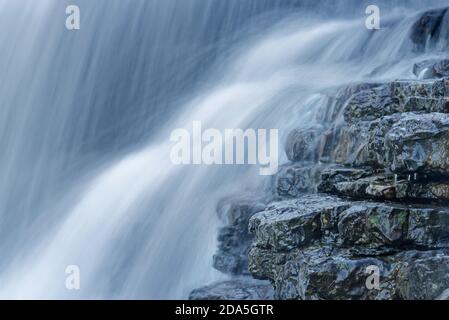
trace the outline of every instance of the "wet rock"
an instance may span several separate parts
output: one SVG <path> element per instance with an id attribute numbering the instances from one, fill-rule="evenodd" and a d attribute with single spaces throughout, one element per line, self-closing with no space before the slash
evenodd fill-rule
<path id="1" fill-rule="evenodd" d="M 338 174 L 338 169 L 333 170 L 323 171 L 320 185 L 318 187 L 318 191 L 347 197 L 383 200 L 418 201 L 432 203 L 447 203 L 449 200 L 449 181 L 440 181 L 416 180 L 414 175 L 408 175 L 395 178 L 393 174 L 387 175 L 382 174 L 372 175 L 366 174 L 360 177 L 361 174 L 352 176 L 348 174 L 353 171 L 357 173 L 366 171 L 359 169 L 347 169 L 342 174 Z M 345 172 L 349 175 L 344 176 Z"/>
<path id="2" fill-rule="evenodd" d="M 312 128 L 308 129 L 297 129 L 291 132 L 287 138 L 286 147 L 286 153 L 289 160 L 294 162 L 303 161 L 308 161 L 317 162 L 319 157 L 319 147 L 320 137 L 323 130 L 320 128 Z"/>
<path id="3" fill-rule="evenodd" d="M 275 186 L 275 191 L 278 196 L 287 197 L 296 197 L 302 194 L 315 192 L 320 179 L 322 166 L 318 165 L 292 164 L 281 167 L 276 177 Z"/>
<path id="4" fill-rule="evenodd" d="M 449 300 L 449 289 L 444 290 L 439 296 L 438 296 L 436 300 Z"/>
<path id="5" fill-rule="evenodd" d="M 350 208 L 341 213 L 338 224 L 338 233 L 344 247 L 352 248 L 360 253 L 367 252 L 372 255 L 382 254 L 390 249 L 399 249 L 407 247 L 432 249 L 437 248 L 448 247 L 449 221 L 449 211 L 445 209 L 418 207 L 411 208 L 406 205 L 362 202 L 356 203 Z"/>
<path id="6" fill-rule="evenodd" d="M 449 173 L 449 115 L 440 113 L 420 114 L 406 113 L 388 129 L 385 138 L 384 146 L 385 152 L 385 162 L 393 172 L 401 173 L 410 172 L 440 173 L 445 174 Z"/>
<path id="7" fill-rule="evenodd" d="M 343 200 L 336 197 L 316 194 L 303 196 L 297 199 L 277 202 L 270 205 L 263 211 L 256 214 L 250 219 L 249 226 L 250 231 L 255 234 L 255 245 L 262 248 L 270 248 L 276 251 L 287 251 L 308 245 L 316 241 L 321 240 L 322 236 L 328 233 L 330 229 L 335 228 L 339 213 L 350 207 L 351 203 Z"/>
<path id="8" fill-rule="evenodd" d="M 433 298 L 438 289 L 429 288 L 421 295 L 413 291 L 414 286 L 418 287 L 421 275 L 431 277 L 430 273 L 423 275 L 422 267 L 417 259 L 424 259 L 422 265 L 429 266 L 436 264 L 437 274 L 449 271 L 449 265 L 445 262 L 449 257 L 439 258 L 440 248 L 449 248 L 449 210 L 443 207 L 431 207 L 389 203 L 358 201 L 351 201 L 330 196 L 316 194 L 303 196 L 294 200 L 276 202 L 250 219 L 250 229 L 255 235 L 255 240 L 249 254 L 249 270 L 257 279 L 269 279 L 275 287 L 276 297 L 283 299 L 384 299 L 401 298 L 408 299 Z M 368 290 L 365 285 L 367 266 L 378 266 L 382 279 L 380 289 L 376 291 Z M 402 270 L 417 273 L 412 286 L 406 283 L 397 273 Z M 428 250 L 417 256 L 417 250 Z M 436 279 L 428 279 L 431 284 Z"/>
<path id="9" fill-rule="evenodd" d="M 373 174 L 373 169 L 368 167 L 366 168 L 354 168 L 335 165 L 327 168 L 322 171 L 320 184 L 318 186 L 318 191 L 325 193 L 331 193 L 338 194 L 339 192 L 335 185 L 346 182 L 354 182 L 362 178 L 370 176 Z"/>
<path id="10" fill-rule="evenodd" d="M 444 59 L 440 60 L 434 59 L 429 60 L 425 60 L 421 62 L 417 63 L 413 66 L 413 73 L 421 79 L 428 79 L 441 78 L 449 76 L 449 59 Z"/>
<path id="11" fill-rule="evenodd" d="M 407 191 L 406 199 L 407 198 L 423 200 L 434 200 L 440 202 L 447 203 L 449 200 L 449 182 L 438 182 L 416 183 L 409 183 L 410 185 Z"/>
<path id="12" fill-rule="evenodd" d="M 344 110 L 344 117 L 346 122 L 351 123 L 359 121 L 371 121 L 379 118 L 397 113 L 406 112 L 438 112 L 447 113 L 449 110 L 448 101 L 448 85 L 446 79 L 435 81 L 395 81 L 370 89 L 357 92 L 349 99 Z M 434 65 L 432 70 L 435 70 L 435 76 L 445 72 L 444 68 L 449 67 L 449 59 L 446 67 L 445 62 L 441 62 Z"/>
<path id="13" fill-rule="evenodd" d="M 318 106 L 319 110 L 317 113 L 317 117 L 316 119 L 318 123 L 327 124 L 334 124 L 338 119 L 342 111 L 345 108 L 348 101 L 352 96 L 358 92 L 374 88 L 381 86 L 383 84 L 377 83 L 369 83 L 363 82 L 361 83 L 355 83 L 343 86 L 339 88 L 327 92 L 327 103 L 323 104 L 322 106 Z"/>
<path id="14" fill-rule="evenodd" d="M 425 251 L 410 250 L 383 256 L 372 257 L 366 256 L 354 256 L 352 252 L 346 249 L 338 249 L 326 246 L 316 246 L 301 250 L 294 249 L 295 253 L 290 254 L 287 259 L 279 259 L 273 268 L 271 273 L 267 274 L 275 287 L 275 299 L 327 300 L 344 299 L 356 300 L 363 299 L 373 300 L 398 299 L 435 299 L 448 285 L 449 266 L 448 262 L 449 256 L 448 251 L 439 250 Z M 378 287 L 369 277 L 374 274 L 378 275 Z M 254 250 L 254 255 L 264 255 L 266 251 L 260 251 Z"/>
<path id="15" fill-rule="evenodd" d="M 402 80 L 397 80 L 390 83 L 389 84 L 392 97 L 401 105 L 405 103 L 408 100 L 413 97 L 428 98 L 441 98 L 449 96 L 449 80 L 446 78 L 436 80 L 422 80 L 418 81 Z"/>
<path id="16" fill-rule="evenodd" d="M 401 265 L 398 272 L 396 282 L 398 294 L 402 299 L 411 300 L 425 300 L 436 299 L 449 285 L 449 256 L 447 251 L 432 251 L 428 252 L 407 252 L 400 257 Z"/>
<path id="17" fill-rule="evenodd" d="M 378 157 L 378 152 L 374 152 L 379 148 L 374 149 L 369 146 L 371 140 L 378 142 L 379 139 L 374 140 L 375 137 L 380 135 L 380 139 L 382 139 L 382 133 L 374 132 L 378 125 L 378 120 L 372 122 L 368 121 L 362 121 L 346 126 L 342 128 L 332 156 L 333 161 L 338 164 L 342 164 L 350 166 L 363 166 L 382 167 L 383 162 Z"/>
<path id="18" fill-rule="evenodd" d="M 448 39 L 443 38 L 448 35 L 445 32 L 445 27 L 447 27 L 447 23 L 448 17 L 447 18 L 448 8 L 441 9 L 430 10 L 422 14 L 412 27 L 410 34 L 410 38 L 415 45 L 415 49 L 419 51 L 423 51 L 427 47 L 433 45 L 439 41 L 444 41 L 445 43 Z"/>
<path id="19" fill-rule="evenodd" d="M 425 112 L 429 113 L 432 112 L 449 113 L 449 98 L 431 98 L 415 97 L 411 97 L 405 101 L 404 105 L 403 112 Z"/>
<path id="20" fill-rule="evenodd" d="M 249 278 L 240 278 L 216 283 L 200 288 L 194 290 L 190 293 L 189 298 L 191 300 L 273 300 L 274 292 L 272 285 L 266 281 L 260 281 Z"/>
<path id="21" fill-rule="evenodd" d="M 416 113 L 399 113 L 368 122 L 363 121 L 346 127 L 341 134 L 333 156 L 336 162 L 356 166 L 369 166 L 391 170 L 395 173 L 408 173 L 419 172 L 431 174 L 449 174 L 449 133 L 449 115 L 441 113 L 420 114 Z"/>
<path id="22" fill-rule="evenodd" d="M 299 262 L 299 272 L 297 278 L 297 286 L 298 298 L 305 300 L 328 300 L 332 299 L 345 300 L 374 299 L 391 299 L 394 295 L 394 287 L 389 280 L 390 274 L 389 266 L 381 260 L 369 257 L 356 259 L 352 258 L 344 251 L 328 250 L 318 249 L 305 253 Z M 369 269 L 374 266 L 379 269 L 379 274 L 382 279 L 381 286 L 378 290 L 370 290 L 366 284 L 367 279 L 370 274 Z M 285 291 L 281 285 L 279 290 L 276 289 L 277 297 L 285 296 Z"/>
<path id="23" fill-rule="evenodd" d="M 219 212 L 220 218 L 227 224 L 219 230 L 218 241 L 218 250 L 213 259 L 213 265 L 216 269 L 225 273 L 236 275 L 245 274 L 249 274 L 247 256 L 252 239 L 252 235 L 248 231 L 248 222 L 251 216 L 265 208 L 265 204 L 246 200 L 232 200 L 222 203 Z"/>
<path id="24" fill-rule="evenodd" d="M 412 206 L 401 204 L 359 201 L 350 201 L 331 196 L 315 194 L 303 196 L 297 199 L 277 202 L 268 207 L 265 211 L 259 212 L 250 219 L 250 231 L 255 233 L 255 246 L 279 252 L 284 252 L 318 243 L 324 243 L 351 248 L 359 246 L 359 252 L 365 248 L 373 254 L 381 254 L 384 246 L 394 249 L 404 246 L 434 248 L 448 246 L 449 232 L 449 210 L 439 207 L 430 208 L 418 205 Z M 380 249 L 380 253 L 376 253 L 371 249 Z"/>
<path id="25" fill-rule="evenodd" d="M 399 112 L 399 103 L 392 96 L 390 87 L 387 85 L 382 85 L 382 86 L 367 90 L 364 90 L 354 94 L 348 102 L 344 112 L 344 117 L 347 122 L 364 121 L 371 121 L 386 115 L 388 115 Z"/>

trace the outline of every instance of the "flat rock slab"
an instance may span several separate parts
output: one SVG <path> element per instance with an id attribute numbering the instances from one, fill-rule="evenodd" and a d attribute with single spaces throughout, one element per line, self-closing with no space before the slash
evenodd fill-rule
<path id="1" fill-rule="evenodd" d="M 267 281 L 261 281 L 248 278 L 243 278 L 241 279 L 237 279 L 219 282 L 193 290 L 189 296 L 189 300 L 272 300 L 274 296 L 274 291 L 272 285 Z"/>

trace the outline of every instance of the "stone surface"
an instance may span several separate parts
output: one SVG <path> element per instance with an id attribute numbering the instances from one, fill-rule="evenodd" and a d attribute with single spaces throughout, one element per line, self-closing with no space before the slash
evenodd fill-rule
<path id="1" fill-rule="evenodd" d="M 384 141 L 385 157 L 384 161 L 390 168 L 393 172 L 401 173 L 408 172 L 421 172 L 441 174 L 445 174 L 449 173 L 449 115 L 440 113 L 420 114 L 409 113 L 404 115 L 387 130 Z"/>
<path id="2" fill-rule="evenodd" d="M 287 200 L 274 203 L 267 207 L 265 211 L 259 212 L 250 219 L 249 226 L 250 231 L 255 234 L 255 245 L 264 248 L 269 248 L 275 251 L 285 251 L 311 244 L 320 240 L 330 229 L 335 228 L 337 219 L 339 214 L 350 206 L 350 202 L 342 200 L 336 197 L 323 195 L 308 195 L 292 200 Z"/>
<path id="3" fill-rule="evenodd" d="M 309 161 L 314 162 L 318 161 L 319 157 L 318 151 L 319 149 L 318 145 L 320 142 L 320 137 L 322 132 L 322 128 L 311 128 L 309 129 L 301 129 L 293 130 L 289 135 L 287 139 L 286 146 L 286 153 L 289 160 L 294 162 L 303 161 Z"/>
<path id="4" fill-rule="evenodd" d="M 434 45 L 437 41 L 443 42 L 447 42 L 447 33 L 444 27 L 447 27 L 448 13 L 448 8 L 444 8 L 442 9 L 436 9 L 427 11 L 421 15 L 412 27 L 410 34 L 410 38 L 415 45 L 415 49 L 419 51 L 423 51 L 427 47 Z"/>
<path id="5" fill-rule="evenodd" d="M 399 104 L 391 94 L 391 88 L 386 84 L 381 86 L 358 92 L 352 96 L 348 102 L 344 112 L 344 117 L 347 122 L 374 120 L 383 116 L 395 113 L 399 111 Z"/>
<path id="6" fill-rule="evenodd" d="M 292 131 L 287 140 L 286 153 L 292 163 L 282 166 L 274 181 L 273 189 L 276 200 L 267 205 L 253 201 L 233 201 L 221 207 L 221 217 L 226 222 L 219 235 L 219 250 L 214 257 L 214 266 L 221 271 L 235 275 L 246 275 L 249 271 L 255 279 L 269 280 L 275 291 L 265 282 L 253 283 L 240 279 L 219 283 L 194 291 L 191 297 L 201 299 L 252 299 L 259 296 L 281 299 L 442 299 L 448 296 L 449 278 L 449 136 L 449 60 L 421 61 L 414 66 L 414 71 L 422 80 L 398 80 L 387 83 L 369 83 L 353 84 L 324 93 L 316 117 L 322 126 Z M 446 36 L 443 28 L 448 10 L 432 10 L 421 15 L 411 31 L 412 40 L 419 51 L 440 41 Z M 378 287 L 372 284 L 373 276 L 379 275 Z"/>
<path id="7" fill-rule="evenodd" d="M 352 183 L 366 177 L 372 176 L 374 173 L 373 169 L 368 167 L 364 168 L 355 168 L 333 165 L 322 170 L 321 176 L 320 183 L 317 188 L 320 192 L 339 194 L 338 184 L 347 183 L 345 182 Z"/>
<path id="8" fill-rule="evenodd" d="M 416 251 L 401 253 L 399 256 L 398 270 L 396 277 L 397 294 L 401 299 L 410 300 L 425 300 L 436 299 L 449 285 L 449 256 L 448 251 L 438 251 L 416 252 Z"/>
<path id="9" fill-rule="evenodd" d="M 416 174 L 401 175 L 387 174 L 381 172 L 377 172 L 371 168 L 354 168 L 339 166 L 331 166 L 322 170 L 320 182 L 317 188 L 319 192 L 327 193 L 355 198 L 389 200 L 412 201 L 446 203 L 449 201 L 449 179 L 437 179 L 433 181 L 422 175 Z"/>
<path id="10" fill-rule="evenodd" d="M 341 241 L 342 246 L 353 249 L 362 253 L 365 251 L 372 255 L 381 254 L 389 249 L 396 250 L 407 248 L 425 248 L 429 249 L 434 248 L 449 247 L 448 243 L 449 233 L 449 211 L 441 208 L 436 209 L 421 207 L 410 207 L 405 205 L 395 204 L 360 202 L 362 203 L 356 203 L 349 209 L 342 212 L 338 220 L 338 237 Z"/>
<path id="11" fill-rule="evenodd" d="M 219 282 L 193 290 L 189 296 L 189 300 L 272 300 L 274 296 L 273 288 L 269 282 L 263 281 L 259 281 L 249 278 L 242 278 Z"/>
<path id="12" fill-rule="evenodd" d="M 447 289 L 443 291 L 440 295 L 441 296 L 438 296 L 436 300 L 449 300 L 449 289 Z"/>
<path id="13" fill-rule="evenodd" d="M 276 176 L 275 183 L 275 191 L 276 195 L 286 197 L 296 197 L 302 194 L 316 192 L 317 186 L 320 180 L 322 166 L 318 165 L 290 164 L 282 166 Z"/>
<path id="14" fill-rule="evenodd" d="M 429 60 L 425 60 L 415 64 L 413 67 L 413 73 L 421 79 L 429 79 L 440 78 L 449 76 L 449 59 L 440 59 L 442 60 L 434 59 Z"/>
<path id="15" fill-rule="evenodd" d="M 334 158 L 337 163 L 358 166 L 371 166 L 390 170 L 395 173 L 408 173 L 419 172 L 431 174 L 449 174 L 449 115 L 442 113 L 421 114 L 417 113 L 401 113 L 370 121 L 364 121 L 353 124 L 344 129 L 335 150 Z"/>
<path id="16" fill-rule="evenodd" d="M 226 225 L 219 230 L 218 241 L 218 250 L 213 259 L 213 265 L 216 269 L 225 273 L 236 275 L 244 274 L 248 274 L 248 267 L 247 254 L 252 240 L 252 236 L 248 231 L 248 222 L 251 216 L 257 212 L 262 210 L 266 207 L 263 203 L 242 199 L 240 200 L 232 200 L 222 203 L 219 210 L 220 217 Z"/>
<path id="17" fill-rule="evenodd" d="M 434 299 L 449 285 L 449 252 L 440 248 L 449 248 L 449 210 L 443 207 L 433 207 L 377 202 L 353 201 L 318 194 L 302 196 L 294 200 L 286 200 L 274 203 L 264 211 L 256 214 L 250 220 L 250 229 L 255 235 L 255 240 L 249 254 L 249 270 L 257 279 L 269 279 L 274 285 L 276 298 L 283 299 Z M 374 267 L 378 268 L 380 276 L 380 289 L 368 289 L 366 283 L 369 268 Z"/>
<path id="18" fill-rule="evenodd" d="M 314 244 L 321 243 L 331 244 L 338 247 L 346 247 L 350 249 L 356 249 L 360 252 L 366 249 L 371 254 L 383 254 L 385 247 L 395 250 L 404 247 L 418 247 L 435 248 L 448 247 L 449 231 L 449 210 L 442 207 L 429 207 L 418 205 L 410 206 L 406 204 L 359 201 L 350 201 L 332 196 L 316 194 L 306 195 L 294 200 L 287 200 L 274 203 L 263 211 L 258 213 L 251 218 L 249 223 L 250 229 L 255 235 L 254 245 L 261 248 L 266 248 L 278 252 L 284 252 Z M 380 249 L 378 253 L 374 249 Z"/>
<path id="19" fill-rule="evenodd" d="M 348 101 L 344 111 L 344 118 L 349 123 L 353 123 L 359 121 L 371 121 L 379 118 L 397 113 L 406 112 L 438 112 L 445 113 L 449 112 L 448 88 L 447 79 L 443 79 L 436 81 L 432 80 L 422 81 L 395 81 L 388 83 L 369 89 L 356 92 Z M 435 77 L 439 74 L 444 73 L 446 66 L 443 61 L 432 66 L 432 70 L 435 70 Z M 447 62 L 449 68 L 449 59 Z"/>

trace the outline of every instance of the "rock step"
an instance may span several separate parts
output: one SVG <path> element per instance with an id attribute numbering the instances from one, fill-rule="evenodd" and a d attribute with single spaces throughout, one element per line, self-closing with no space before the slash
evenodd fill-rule
<path id="1" fill-rule="evenodd" d="M 274 292 L 272 285 L 267 281 L 256 280 L 248 277 L 246 278 L 242 278 L 218 282 L 193 290 L 189 296 L 189 300 L 273 300 Z"/>
<path id="2" fill-rule="evenodd" d="M 378 200 L 392 200 L 405 202 L 438 203 L 444 204 L 449 202 L 449 179 L 442 180 L 438 179 L 433 180 L 423 175 L 416 174 L 402 175 L 402 176 L 391 174 L 387 175 L 383 173 L 377 172 L 370 168 L 350 168 L 339 166 L 331 166 L 322 170 L 321 175 L 321 181 L 317 188 L 320 192 L 355 198 L 362 198 Z"/>
<path id="3" fill-rule="evenodd" d="M 408 80 L 399 80 L 383 84 L 377 87 L 359 91 L 349 98 L 344 109 L 344 119 L 349 123 L 354 123 L 360 121 L 372 121 L 381 117 L 404 112 L 422 112 L 427 113 L 434 112 L 449 113 L 449 80 L 445 78 L 436 80 L 418 80 L 414 81 Z M 440 64 L 444 64 L 441 60 Z"/>
<path id="4" fill-rule="evenodd" d="M 418 172 L 433 175 L 449 175 L 449 114 L 437 113 L 422 114 L 412 113 L 403 113 L 384 117 L 377 120 L 357 123 L 343 128 L 333 155 L 336 163 L 354 166 L 371 166 L 377 168 L 389 170 L 394 173 L 405 174 Z"/>
<path id="5" fill-rule="evenodd" d="M 378 256 L 396 252 L 404 249 L 417 248 L 422 249 L 449 248 L 449 209 L 438 207 L 415 206 L 391 203 L 382 203 L 363 201 L 352 201 L 332 196 L 317 194 L 303 196 L 299 198 L 272 203 L 265 210 L 254 215 L 249 222 L 249 229 L 255 235 L 254 246 L 277 252 L 286 252 L 296 249 L 300 249 L 312 245 L 330 245 L 340 248 L 347 248 L 359 255 L 369 255 Z"/>
<path id="6" fill-rule="evenodd" d="M 413 173 L 418 172 L 437 175 L 449 175 L 449 114 L 432 112 L 426 114 L 409 112 L 396 114 L 371 121 L 362 121 L 341 127 L 337 135 L 326 133 L 320 137 L 318 132 L 311 133 L 310 130 L 296 130 L 289 136 L 286 146 L 286 151 L 289 159 L 294 162 L 302 162 L 306 161 L 314 163 L 324 160 L 355 167 L 366 166 L 389 170 L 394 173 Z M 334 145 L 334 147 L 322 147 L 325 145 Z"/>
<path id="7" fill-rule="evenodd" d="M 429 60 L 425 60 L 414 64 L 413 69 L 413 73 L 418 77 L 422 79 L 429 79 L 440 78 L 449 76 L 449 59 L 431 59 Z"/>
<path id="8" fill-rule="evenodd" d="M 321 174 L 325 167 L 326 166 L 321 165 L 298 163 L 293 164 L 282 165 L 275 177 L 274 186 L 274 191 L 276 196 L 285 197 L 297 197 L 305 193 L 315 193 L 321 180 Z"/>
<path id="9" fill-rule="evenodd" d="M 326 300 L 341 299 L 385 300 L 394 299 L 414 300 L 419 299 L 434 299 L 443 297 L 443 291 L 449 287 L 449 250 L 423 251 L 411 250 L 388 256 L 368 257 L 355 257 L 347 249 L 337 249 L 330 247 L 311 247 L 304 250 L 295 250 L 289 253 L 276 253 L 255 247 L 251 250 L 251 265 L 257 277 L 270 279 L 274 286 L 276 299 Z M 374 274 L 378 275 L 378 287 L 369 278 Z M 270 263 L 264 264 L 259 263 L 266 260 L 270 256 Z M 367 282 L 373 285 L 367 287 Z"/>

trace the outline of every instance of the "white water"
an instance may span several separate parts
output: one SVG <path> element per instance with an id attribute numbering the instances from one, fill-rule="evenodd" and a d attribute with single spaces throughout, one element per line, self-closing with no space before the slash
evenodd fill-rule
<path id="1" fill-rule="evenodd" d="M 424 57 L 412 54 L 407 34 L 413 20 L 413 12 L 393 13 L 390 28 L 373 33 L 365 29 L 363 16 L 356 19 L 308 18 L 302 15 L 287 15 L 281 22 L 236 43 L 209 72 L 187 102 L 178 103 L 168 124 L 153 134 L 150 142 L 106 165 L 88 170 L 87 178 L 83 177 L 39 210 L 39 220 L 27 228 L 28 236 L 18 241 L 0 273 L 0 298 L 185 298 L 191 289 L 224 277 L 211 268 L 211 259 L 216 247 L 216 232 L 219 225 L 215 212 L 217 204 L 223 197 L 245 191 L 263 193 L 263 187 L 270 179 L 258 176 L 258 167 L 238 166 L 209 167 L 205 166 L 173 166 L 170 161 L 170 131 L 177 128 L 191 128 L 192 121 L 200 120 L 204 128 L 280 128 L 283 139 L 291 128 L 315 125 L 315 110 L 324 99 L 323 91 L 349 83 L 367 80 L 367 75 L 380 66 L 389 66 L 378 75 L 369 77 L 369 81 L 412 77 L 411 65 Z M 65 288 L 66 265 L 79 265 L 81 272 L 81 291 L 70 291 Z M 0 97 L 5 101 L 6 89 L 2 85 Z"/>

